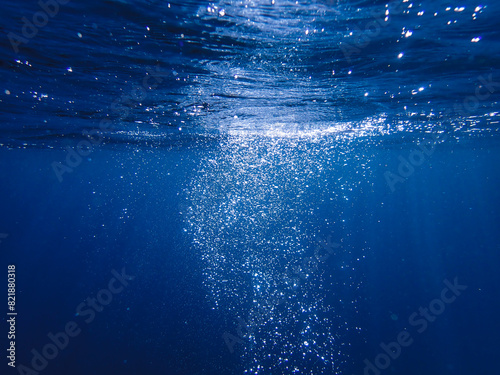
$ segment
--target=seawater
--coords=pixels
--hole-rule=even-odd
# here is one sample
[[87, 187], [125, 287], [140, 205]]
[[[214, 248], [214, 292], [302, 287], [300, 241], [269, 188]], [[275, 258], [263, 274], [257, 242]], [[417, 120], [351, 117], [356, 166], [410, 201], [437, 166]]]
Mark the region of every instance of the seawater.
[[0, 257], [3, 268], [16, 264], [17, 302], [16, 369], [6, 368], [10, 373], [31, 374], [380, 374], [482, 374], [495, 372], [498, 335], [499, 194], [499, 51], [498, 6], [495, 2], [321, 1], [227, 1], [213, 2], [115, 1], [25, 2], [4, 1], [2, 14], [0, 112], [0, 166], [1, 176]]

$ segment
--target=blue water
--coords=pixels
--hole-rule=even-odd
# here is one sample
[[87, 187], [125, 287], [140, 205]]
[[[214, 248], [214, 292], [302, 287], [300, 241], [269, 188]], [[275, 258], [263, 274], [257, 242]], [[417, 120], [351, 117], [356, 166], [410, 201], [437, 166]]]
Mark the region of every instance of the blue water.
[[0, 18], [0, 177], [0, 262], [5, 284], [1, 342], [4, 355], [11, 346], [7, 308], [7, 265], [15, 265], [16, 289], [15, 359], [2, 356], [1, 374], [146, 374], [199, 375], [246, 374], [429, 375], [495, 374], [498, 370], [500, 231], [500, 127], [500, 35], [498, 2], [402, 1], [267, 1], [173, 2], [137, 0], [46, 2], [3, 0]]

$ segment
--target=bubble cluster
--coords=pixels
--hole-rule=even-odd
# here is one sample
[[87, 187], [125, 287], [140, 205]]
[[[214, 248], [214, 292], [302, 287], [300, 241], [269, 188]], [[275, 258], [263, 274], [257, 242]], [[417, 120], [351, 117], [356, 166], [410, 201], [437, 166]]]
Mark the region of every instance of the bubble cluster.
[[[204, 268], [204, 285], [213, 308], [219, 309], [244, 322], [239, 333], [245, 342], [240, 352], [247, 374], [269, 373], [270, 369], [285, 373], [338, 374], [349, 356], [345, 335], [351, 325], [348, 318], [338, 313], [336, 305], [326, 301], [335, 286], [328, 283], [324, 276], [334, 271], [315, 251], [327, 231], [332, 239], [342, 224], [342, 204], [337, 206], [336, 201], [345, 202], [352, 180], [348, 177], [343, 180], [335, 177], [349, 157], [350, 143], [340, 136], [305, 137], [301, 135], [287, 137], [240, 134], [227, 137], [217, 149], [206, 154], [186, 191], [187, 211], [185, 218], [186, 229], [192, 240], [192, 249], [202, 257]], [[318, 213], [325, 206], [339, 208], [326, 218]], [[346, 279], [343, 283], [354, 290], [359, 285]], [[331, 254], [334, 262], [337, 254]], [[339, 254], [346, 249], [338, 248]]]

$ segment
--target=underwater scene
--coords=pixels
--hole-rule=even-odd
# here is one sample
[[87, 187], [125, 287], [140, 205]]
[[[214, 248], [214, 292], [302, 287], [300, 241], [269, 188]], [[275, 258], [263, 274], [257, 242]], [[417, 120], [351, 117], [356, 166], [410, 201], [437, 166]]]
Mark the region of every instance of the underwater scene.
[[293, 374], [328, 375], [480, 375], [499, 374], [500, 296], [500, 1], [257, 0], [183, 1], [143, 0], [2, 0], [0, 51], [0, 266], [2, 270], [1, 375], [270, 375]]

